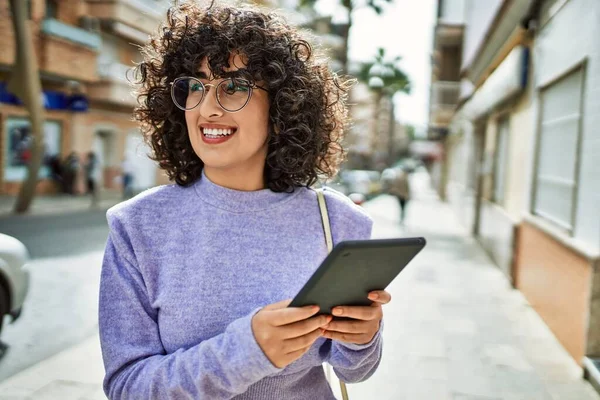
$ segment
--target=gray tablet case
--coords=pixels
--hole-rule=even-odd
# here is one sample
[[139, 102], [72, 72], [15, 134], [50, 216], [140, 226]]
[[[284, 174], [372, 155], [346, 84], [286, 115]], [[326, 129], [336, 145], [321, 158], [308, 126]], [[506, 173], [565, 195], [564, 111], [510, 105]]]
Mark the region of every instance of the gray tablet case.
[[320, 306], [320, 314], [330, 314], [333, 307], [341, 305], [358, 306], [370, 305], [372, 301], [367, 298], [369, 292], [375, 290], [384, 290], [394, 279], [424, 247], [426, 243], [425, 239], [421, 237], [416, 238], [386, 239], [351, 241], [345, 241], [338, 243], [292, 301], [289, 307], [298, 307], [315, 304]]

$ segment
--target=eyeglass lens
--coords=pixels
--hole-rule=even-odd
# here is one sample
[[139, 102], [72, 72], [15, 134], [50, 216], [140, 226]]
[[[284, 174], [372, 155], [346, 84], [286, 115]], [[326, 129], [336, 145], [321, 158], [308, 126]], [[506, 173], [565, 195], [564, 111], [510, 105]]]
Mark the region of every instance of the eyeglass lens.
[[[239, 110], [245, 106], [249, 99], [251, 90], [251, 86], [249, 82], [243, 79], [235, 79], [229, 78], [220, 82], [216, 88], [217, 100], [221, 107], [227, 111], [233, 112]], [[199, 79], [189, 77], [179, 78], [174, 82], [172, 89], [172, 97], [177, 106], [182, 109], [189, 110], [198, 106], [202, 101], [205, 95], [206, 88]]]

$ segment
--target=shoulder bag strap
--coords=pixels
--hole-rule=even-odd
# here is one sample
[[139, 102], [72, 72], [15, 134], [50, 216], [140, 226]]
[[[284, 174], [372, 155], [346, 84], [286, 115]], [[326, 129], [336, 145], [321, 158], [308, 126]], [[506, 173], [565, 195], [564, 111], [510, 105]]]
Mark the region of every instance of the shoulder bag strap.
[[[333, 248], [333, 242], [328, 212], [326, 203], [322, 189], [317, 189], [316, 191], [322, 220], [323, 228], [327, 245], [328, 252], [331, 252]], [[339, 380], [342, 397], [343, 400], [349, 400], [347, 389], [345, 383], [341, 380]], [[331, 373], [328, 366], [326, 369], [326, 373], [328, 381], [330, 380]]]

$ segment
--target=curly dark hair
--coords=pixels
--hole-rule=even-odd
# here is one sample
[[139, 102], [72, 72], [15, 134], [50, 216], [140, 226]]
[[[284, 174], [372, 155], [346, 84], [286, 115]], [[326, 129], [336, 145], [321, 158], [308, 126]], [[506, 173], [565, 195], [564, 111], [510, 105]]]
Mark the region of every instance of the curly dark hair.
[[144, 59], [135, 69], [138, 77], [138, 105], [134, 112], [134, 118], [141, 123], [142, 132], [153, 152], [152, 157], [176, 184], [186, 186], [199, 179], [204, 164], [193, 151], [188, 135], [184, 112], [175, 106], [170, 95], [170, 83], [179, 76], [194, 75], [201, 61], [206, 58], [213, 76], [224, 76], [231, 54], [236, 52], [245, 55], [247, 76], [253, 82], [263, 81], [269, 95], [269, 127], [268, 150], [265, 168], [265, 180], [268, 188], [276, 192], [293, 191], [295, 187], [312, 185], [320, 178], [331, 178], [336, 174], [345, 154], [341, 143], [348, 116], [346, 104], [347, 93], [354, 80], [340, 77], [331, 72], [324, 57], [301, 37], [297, 29], [288, 25], [280, 15], [253, 7], [235, 7], [213, 6], [203, 8], [194, 2], [186, 2], [168, 9], [166, 21], [143, 49]]

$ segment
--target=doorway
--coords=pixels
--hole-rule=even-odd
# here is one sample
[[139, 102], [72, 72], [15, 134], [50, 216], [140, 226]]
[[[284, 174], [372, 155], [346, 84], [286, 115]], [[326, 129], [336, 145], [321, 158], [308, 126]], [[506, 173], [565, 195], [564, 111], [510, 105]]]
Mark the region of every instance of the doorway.
[[106, 188], [111, 186], [108, 180], [106, 171], [109, 167], [113, 166], [115, 162], [114, 157], [114, 146], [115, 136], [113, 131], [105, 130], [97, 130], [93, 141], [92, 150], [95, 154], [98, 162], [98, 166], [95, 178], [99, 188]]

